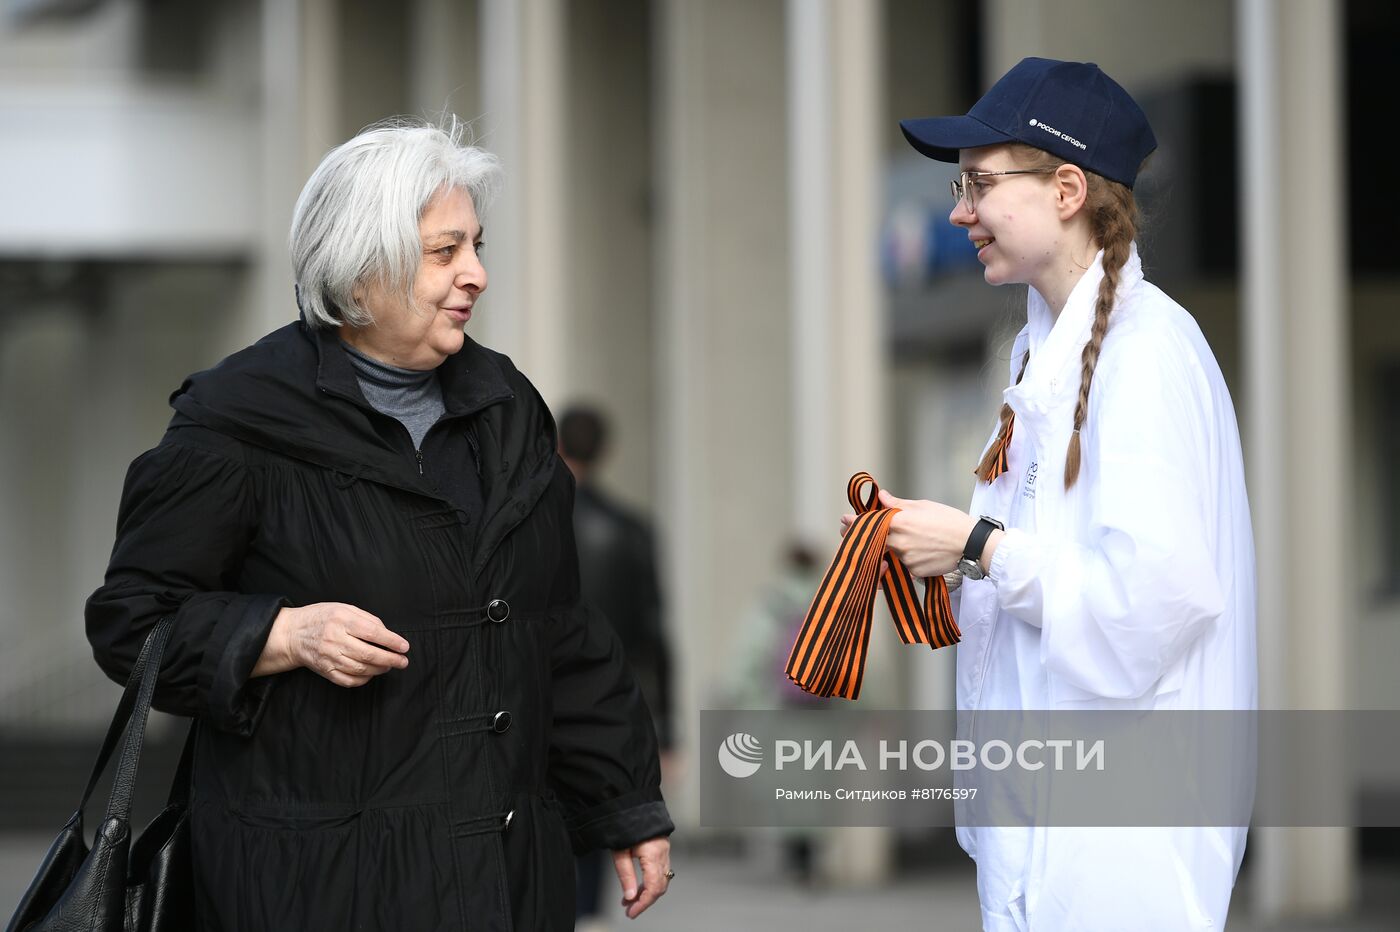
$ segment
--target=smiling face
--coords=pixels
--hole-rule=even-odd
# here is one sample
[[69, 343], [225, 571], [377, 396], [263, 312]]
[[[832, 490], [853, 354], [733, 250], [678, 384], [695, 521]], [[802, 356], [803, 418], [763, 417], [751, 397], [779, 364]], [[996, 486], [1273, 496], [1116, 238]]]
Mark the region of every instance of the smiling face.
[[[976, 210], [970, 212], [965, 201], [958, 201], [949, 217], [950, 222], [967, 230], [969, 237], [978, 248], [978, 259], [985, 267], [984, 278], [990, 284], [1025, 283], [1046, 291], [1038, 285], [1062, 266], [1061, 257], [1069, 244], [1063, 220], [1055, 174], [1016, 174], [978, 178], [968, 182], [974, 187]], [[960, 170], [985, 172], [1022, 170], [1028, 167], [1015, 160], [1010, 146], [998, 145], [960, 151]]]
[[350, 345], [377, 360], [401, 368], [420, 370], [434, 369], [464, 346], [463, 326], [470, 319], [472, 307], [487, 285], [487, 275], [478, 255], [482, 242], [482, 231], [470, 195], [454, 187], [435, 196], [418, 221], [422, 251], [412, 291], [412, 306], [405, 306], [401, 294], [377, 284], [366, 286], [359, 302], [374, 316], [374, 324], [362, 328], [343, 326], [341, 336]]

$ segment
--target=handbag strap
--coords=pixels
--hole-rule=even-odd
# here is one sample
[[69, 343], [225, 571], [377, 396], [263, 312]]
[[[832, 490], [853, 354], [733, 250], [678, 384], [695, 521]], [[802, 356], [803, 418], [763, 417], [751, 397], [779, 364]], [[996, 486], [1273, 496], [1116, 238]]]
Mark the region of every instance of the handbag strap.
[[91, 796], [114, 751], [134, 708], [157, 631], [162, 625], [173, 626], [173, 618], [162, 619], [146, 638], [138, 654], [92, 770], [79, 805], [79, 813], [84, 811]]
[[173, 626], [171, 619], [164, 619], [149, 635], [150, 651], [143, 669], [139, 691], [127, 725], [121, 753], [114, 776], [106, 813], [106, 820], [117, 818], [123, 821], [129, 820], [138, 766], [144, 740], [145, 729], [162, 660], [165, 646]]

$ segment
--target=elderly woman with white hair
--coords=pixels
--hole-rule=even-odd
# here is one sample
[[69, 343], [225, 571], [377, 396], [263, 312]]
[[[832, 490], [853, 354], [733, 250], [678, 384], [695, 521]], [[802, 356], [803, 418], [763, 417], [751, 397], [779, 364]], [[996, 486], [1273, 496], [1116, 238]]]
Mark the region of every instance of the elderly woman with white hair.
[[198, 720], [192, 800], [197, 920], [201, 929], [560, 929], [573, 927], [574, 849], [611, 848], [629, 917], [649, 907], [669, 884], [669, 817], [659, 789], [658, 753], [650, 719], [608, 622], [580, 602], [571, 517], [573, 480], [557, 456], [553, 421], [535, 389], [506, 357], [476, 344], [463, 331], [487, 285], [479, 217], [500, 181], [496, 157], [463, 143], [456, 123], [447, 128], [400, 124], [374, 126], [327, 154], [300, 194], [290, 236], [301, 318], [185, 381], [171, 399], [175, 414], [160, 444], [134, 461], [127, 476], [107, 578], [86, 604], [87, 633], [104, 671], [124, 682], [146, 635], [163, 616], [175, 617], [155, 705]]

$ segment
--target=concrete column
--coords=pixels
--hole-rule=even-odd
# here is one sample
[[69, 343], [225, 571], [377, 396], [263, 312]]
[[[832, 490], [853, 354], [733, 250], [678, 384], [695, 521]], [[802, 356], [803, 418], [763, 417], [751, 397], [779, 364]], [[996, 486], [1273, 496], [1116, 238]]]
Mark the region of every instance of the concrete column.
[[[791, 492], [795, 529], [821, 551], [836, 548], [837, 517], [850, 508], [844, 492], [850, 475], [861, 470], [887, 477], [884, 351], [884, 305], [877, 258], [883, 139], [880, 53], [882, 8], [880, 4], [821, 0], [788, 0], [788, 171], [791, 301], [789, 324], [792, 351]], [[880, 828], [843, 829], [825, 851], [824, 868], [830, 877], [855, 887], [877, 883], [887, 874], [891, 855], [888, 831]], [[880, 612], [874, 632], [862, 701], [883, 705], [899, 700], [894, 677], [877, 675], [894, 664], [892, 628]]]
[[1027, 53], [1026, 48], [1034, 48], [1045, 40], [1048, 27], [1046, 21], [1044, 5], [1038, 0], [987, 0], [983, 4], [985, 30], [983, 34], [983, 82], [979, 92], [985, 89], [1026, 55], [1037, 54], [1047, 57], [1060, 57], [1048, 51]]
[[[659, 413], [658, 511], [679, 680], [676, 699], [682, 748], [696, 731], [699, 709], [717, 705], [734, 652], [735, 624], [761, 585], [771, 580], [792, 518], [790, 432], [789, 238], [783, 5], [742, 0], [659, 0], [656, 8], [658, 244], [656, 378]], [[680, 821], [698, 821], [697, 765], [684, 768], [692, 779], [668, 796]]]
[[1175, 78], [1183, 71], [1206, 71], [1229, 67], [1232, 57], [1229, 6], [1214, 0], [1181, 0], [1168, 4], [1106, 0], [987, 0], [981, 5], [984, 12], [984, 84], [988, 86], [1024, 57], [1033, 56], [1095, 62], [1131, 91]]
[[259, 221], [244, 314], [231, 321], [223, 340], [230, 352], [297, 318], [288, 248], [288, 233], [296, 199], [308, 176], [325, 152], [340, 142], [338, 76], [338, 0], [265, 0], [261, 3], [260, 64], [261, 154]]
[[489, 289], [471, 331], [476, 339], [511, 356], [550, 404], [557, 404], [567, 381], [569, 333], [564, 232], [567, 226], [565, 175], [567, 137], [564, 131], [564, 11], [560, 0], [481, 0], [481, 89], [485, 109], [482, 144], [503, 158], [507, 184], [495, 208], [482, 218], [488, 245], [485, 260], [489, 275]]
[[[1342, 138], [1343, 116], [1339, 10], [1331, 4], [1243, 0], [1237, 5], [1243, 127], [1242, 152], [1248, 461], [1258, 556], [1261, 707], [1342, 710], [1352, 705], [1346, 678], [1353, 613], [1346, 586], [1316, 586], [1317, 554], [1348, 552], [1345, 450], [1352, 449], [1346, 353], [1348, 327]], [[1355, 856], [1351, 829], [1268, 829], [1258, 832], [1255, 901], [1262, 917], [1342, 915], [1354, 899]], [[1340, 756], [1306, 748], [1309, 762], [1332, 763]], [[1345, 771], [1329, 775], [1338, 792], [1353, 791]], [[1328, 629], [1325, 639], [1308, 636], [1320, 622]]]
[[879, 51], [881, 20], [879, 5], [828, 0], [788, 0], [788, 133], [792, 350], [793, 354], [792, 490], [796, 529], [817, 542], [832, 538], [835, 517], [848, 508], [844, 493], [847, 478], [860, 468], [883, 476], [885, 463], [883, 400], [884, 296], [877, 263], [878, 213], [882, 201], [880, 144], [883, 138]]
[[408, 59], [408, 82], [411, 111], [431, 119], [448, 112], [468, 121], [476, 119], [481, 111], [479, 11], [477, 0], [414, 0], [410, 33], [411, 49]]
[[650, 514], [655, 511], [656, 423], [660, 415], [656, 390], [656, 253], [653, 173], [657, 164], [654, 148], [653, 16], [651, 0], [570, 0], [567, 7], [567, 52], [568, 215], [567, 222], [570, 347], [568, 395], [562, 402], [581, 400], [596, 404], [609, 415], [612, 439], [596, 480], [621, 498]]
[[85, 391], [85, 309], [75, 290], [67, 298], [40, 298], [6, 310], [0, 323], [0, 425], [5, 441], [0, 447], [0, 592], [5, 594], [0, 619], [6, 647], [0, 655], [0, 724], [35, 727], [62, 705], [72, 684], [75, 665], [65, 659], [83, 656], [80, 585], [72, 570], [76, 516], [72, 509], [76, 479], [82, 472], [83, 438], [68, 427], [68, 414], [91, 402]]

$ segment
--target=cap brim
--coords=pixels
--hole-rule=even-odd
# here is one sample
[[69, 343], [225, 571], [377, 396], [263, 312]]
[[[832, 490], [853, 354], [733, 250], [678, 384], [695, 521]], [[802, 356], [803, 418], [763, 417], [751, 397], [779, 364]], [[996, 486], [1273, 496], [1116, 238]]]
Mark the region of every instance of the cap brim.
[[900, 126], [908, 142], [924, 156], [940, 161], [956, 163], [959, 159], [959, 150], [1016, 141], [1010, 136], [993, 128], [973, 117], [966, 115], [902, 120]]

